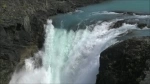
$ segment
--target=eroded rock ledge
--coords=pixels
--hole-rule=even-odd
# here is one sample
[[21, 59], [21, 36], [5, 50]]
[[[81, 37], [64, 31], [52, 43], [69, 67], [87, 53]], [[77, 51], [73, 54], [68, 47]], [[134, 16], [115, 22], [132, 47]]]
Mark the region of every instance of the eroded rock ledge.
[[116, 44], [112, 46], [105, 50], [101, 53], [100, 62], [99, 74], [97, 75], [97, 79], [96, 84], [149, 84], [150, 82], [150, 37], [141, 37], [137, 38], [133, 38]]

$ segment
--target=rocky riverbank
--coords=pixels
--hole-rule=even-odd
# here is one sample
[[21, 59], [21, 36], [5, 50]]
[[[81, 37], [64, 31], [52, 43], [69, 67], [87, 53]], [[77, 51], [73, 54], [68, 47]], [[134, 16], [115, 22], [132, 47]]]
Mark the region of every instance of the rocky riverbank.
[[149, 84], [150, 82], [150, 51], [149, 53], [150, 47], [150, 37], [137, 37], [139, 38], [134, 38], [126, 40], [122, 42], [116, 44], [112, 46], [105, 50], [101, 53], [100, 62], [99, 74], [97, 75], [97, 79], [96, 84]]
[[55, 15], [59, 13], [64, 13], [75, 10], [76, 8], [81, 6], [85, 6], [89, 4], [100, 3], [98, 2], [107, 1], [105, 0], [0, 0], [0, 84], [8, 84], [9, 81], [11, 77], [11, 75], [14, 71], [16, 67], [18, 64], [23, 63], [24, 59], [29, 57], [34, 55], [32, 54], [38, 51], [38, 50], [42, 48], [44, 40], [44, 36], [45, 32], [44, 33], [43, 25], [48, 17]]

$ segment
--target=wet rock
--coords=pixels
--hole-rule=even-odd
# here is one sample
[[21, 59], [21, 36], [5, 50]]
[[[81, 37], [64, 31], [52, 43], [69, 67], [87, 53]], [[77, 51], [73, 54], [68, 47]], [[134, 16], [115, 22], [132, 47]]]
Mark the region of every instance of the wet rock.
[[110, 26], [110, 30], [112, 28], [118, 28], [122, 26], [123, 26], [124, 22], [126, 24], [137, 25], [137, 28], [143, 29], [145, 27], [150, 28], [149, 19], [138, 19], [134, 18], [136, 19], [130, 19], [120, 20], [116, 22]]
[[137, 27], [142, 29], [143, 28], [147, 26], [147, 24], [138, 24]]
[[116, 44], [112, 46], [105, 50], [101, 53], [100, 62], [99, 74], [97, 75], [97, 79], [96, 84], [146, 84], [146, 82], [149, 83], [146, 79], [150, 78], [150, 77], [149, 73], [144, 73], [146, 72], [150, 72], [150, 64], [149, 59], [150, 61], [150, 51], [149, 53], [150, 47], [150, 37], [142, 37], [138, 38], [133, 38]]
[[122, 26], [123, 24], [124, 22], [125, 24], [125, 20], [122, 20], [118, 21], [111, 26], [110, 28], [118, 28]]

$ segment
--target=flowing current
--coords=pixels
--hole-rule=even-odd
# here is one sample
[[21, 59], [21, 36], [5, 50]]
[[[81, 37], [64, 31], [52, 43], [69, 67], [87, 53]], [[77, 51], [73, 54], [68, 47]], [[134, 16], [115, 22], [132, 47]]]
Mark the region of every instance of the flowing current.
[[[58, 15], [51, 20], [47, 20], [47, 24], [44, 27], [46, 32], [45, 37], [45, 41], [43, 49], [36, 53], [35, 53], [33, 57], [26, 59], [23, 67], [15, 71], [9, 83], [10, 84], [95, 84], [96, 80], [96, 76], [100, 67], [99, 63], [100, 53], [107, 48], [112, 45], [124, 39], [129, 38], [133, 36], [150, 36], [150, 30], [146, 27], [150, 27], [150, 13], [149, 4], [150, 6], [149, 0], [112, 0], [108, 2], [91, 6], [88, 6], [67, 14]], [[120, 21], [120, 22], [116, 28], [111, 27]], [[137, 24], [142, 24], [143, 29], [138, 29], [139, 25]], [[122, 38], [119, 41], [118, 38]], [[148, 26], [144, 27], [143, 25]]]
[[[52, 20], [48, 20], [46, 26], [45, 24], [45, 29], [46, 33], [45, 38], [44, 49], [35, 54], [35, 56], [31, 58], [25, 60], [25, 64], [23, 68], [19, 71], [14, 73], [10, 82], [10, 84], [94, 84], [96, 81], [96, 75], [98, 74], [99, 62], [100, 53], [108, 47], [118, 42], [115, 38], [119, 36], [121, 34], [129, 32], [127, 31], [133, 29], [137, 29], [137, 25], [124, 24], [120, 27], [116, 29], [110, 29], [110, 26], [115, 23], [113, 22], [119, 21], [116, 19], [111, 21], [105, 22], [98, 21], [96, 24], [87, 26], [86, 27], [85, 29], [79, 29], [75, 31], [71, 30], [67, 31], [66, 29], [61, 29], [55, 28], [52, 24]], [[42, 59], [42, 66], [37, 68], [37, 63], [40, 58]]]

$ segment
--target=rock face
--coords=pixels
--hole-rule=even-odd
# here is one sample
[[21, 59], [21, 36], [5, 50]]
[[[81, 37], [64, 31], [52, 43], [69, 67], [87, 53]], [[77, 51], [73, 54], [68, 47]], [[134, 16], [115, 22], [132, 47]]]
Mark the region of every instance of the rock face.
[[47, 18], [58, 13], [66, 13], [66, 12], [75, 10], [76, 7], [83, 6], [90, 4], [96, 3], [104, 0], [57, 0], [0, 0], [0, 84], [8, 84], [9, 81], [11, 77], [11, 75], [14, 71], [16, 67], [18, 64], [23, 63], [24, 59], [29, 57], [34, 55], [32, 54], [38, 51], [38, 50], [42, 48], [44, 40], [44, 36], [45, 32], [44, 31], [43, 24], [45, 24]]
[[100, 62], [99, 74], [97, 75], [97, 79], [96, 84], [149, 84], [150, 82], [150, 51], [150, 37], [142, 37], [140, 38], [133, 38], [116, 44], [112, 46], [105, 50], [101, 53]]
[[112, 25], [111, 26], [110, 28], [116, 28], [121, 27], [124, 23], [129, 24], [134, 24], [132, 25], [137, 24], [137, 27], [141, 29], [143, 29], [145, 27], [150, 28], [149, 20], [146, 21], [146, 19], [137, 19], [139, 20], [135, 19], [124, 19], [126, 20], [121, 20], [116, 22]]
[[[44, 33], [43, 22], [35, 16], [31, 16], [31, 18], [27, 17], [25, 18], [26, 22], [25, 24], [19, 23], [8, 25], [10, 24], [6, 25], [8, 26], [0, 25], [0, 65], [0, 75], [1, 75], [0, 79], [0, 83], [3, 84], [8, 84], [9, 81], [11, 77], [11, 75], [14, 71], [16, 66], [20, 63], [21, 63], [21, 60], [26, 58], [30, 56], [32, 56], [33, 53], [37, 52], [38, 49], [42, 48], [42, 45], [44, 41]], [[30, 19], [32, 21], [27, 21]], [[27, 55], [22, 55], [25, 53]], [[32, 22], [33, 21], [35, 22]], [[31, 25], [28, 25], [29, 24]]]

